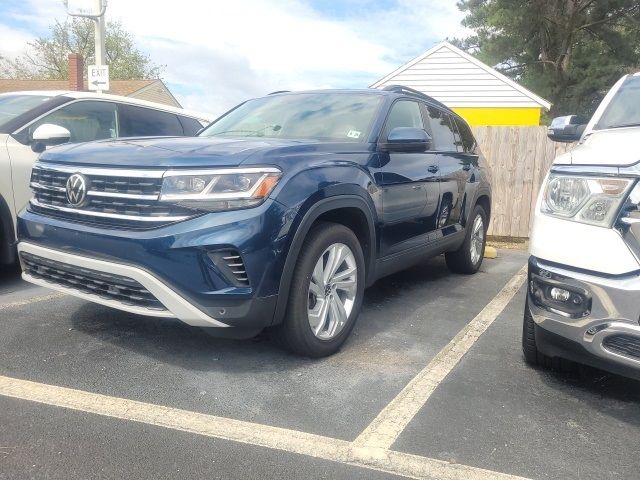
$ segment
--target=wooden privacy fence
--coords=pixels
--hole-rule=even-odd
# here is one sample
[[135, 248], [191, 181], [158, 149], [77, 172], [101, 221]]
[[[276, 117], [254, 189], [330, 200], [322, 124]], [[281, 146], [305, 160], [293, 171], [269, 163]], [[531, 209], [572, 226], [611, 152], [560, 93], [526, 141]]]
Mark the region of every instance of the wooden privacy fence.
[[550, 166], [556, 156], [569, 150], [573, 145], [553, 142], [547, 138], [547, 127], [539, 126], [530, 127], [474, 127], [473, 132], [491, 169], [492, 177], [492, 208], [489, 235], [505, 237], [528, 237], [534, 208], [539, 189]]

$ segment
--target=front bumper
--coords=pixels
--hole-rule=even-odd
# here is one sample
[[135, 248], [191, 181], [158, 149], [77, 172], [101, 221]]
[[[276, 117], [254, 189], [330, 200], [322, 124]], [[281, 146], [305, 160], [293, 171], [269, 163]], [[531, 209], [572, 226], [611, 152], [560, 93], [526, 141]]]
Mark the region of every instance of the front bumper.
[[[617, 276], [605, 275], [576, 270], [566, 266], [550, 263], [532, 256], [529, 261], [529, 275], [528, 304], [535, 323], [536, 343], [539, 350], [547, 356], [565, 358], [629, 376], [640, 377], [640, 272]], [[580, 295], [581, 299], [580, 308], [568, 307], [564, 309], [556, 303], [550, 302], [540, 296], [540, 288], [546, 284], [558, 287]]]
[[[129, 312], [159, 317], [176, 318], [194, 326], [215, 326], [220, 335], [241, 337], [253, 335], [263, 328], [272, 324], [278, 297], [278, 287], [286, 252], [287, 232], [282, 223], [283, 209], [279, 203], [271, 201], [253, 209], [209, 214], [160, 228], [145, 230], [110, 229], [56, 218], [24, 210], [18, 218], [19, 256], [24, 268], [30, 262], [32, 267], [24, 275], [25, 280]], [[234, 283], [226, 268], [236, 259], [223, 266], [220, 252], [231, 251], [241, 258], [247, 281]]]
[[[172, 318], [177, 318], [193, 326], [203, 326], [228, 327], [229, 325], [219, 321], [200, 310], [183, 297], [153, 275], [137, 267], [118, 263], [101, 261], [97, 259], [43, 247], [26, 242], [21, 242], [18, 246], [18, 250], [23, 266], [22, 278], [26, 281], [128, 312], [149, 316]], [[86, 293], [85, 287], [88, 278], [97, 274], [108, 274], [113, 277], [128, 279], [135, 281], [161, 303], [164, 308], [149, 308], [111, 296], [95, 293]], [[74, 288], [69, 282], [56, 281], [55, 276], [60, 280], [61, 275], [43, 277], [34, 273], [30, 273], [30, 269], [25, 267], [24, 262], [27, 255], [33, 258], [43, 258], [49, 260], [51, 265], [68, 266], [71, 273], [77, 271], [84, 274], [85, 285], [79, 285]]]

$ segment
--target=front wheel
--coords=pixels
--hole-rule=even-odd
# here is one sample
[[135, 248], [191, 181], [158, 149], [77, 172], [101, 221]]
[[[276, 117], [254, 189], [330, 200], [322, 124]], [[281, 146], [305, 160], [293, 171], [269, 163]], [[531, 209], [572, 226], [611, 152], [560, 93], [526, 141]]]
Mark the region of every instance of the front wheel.
[[523, 319], [522, 342], [523, 357], [529, 365], [537, 366], [542, 368], [558, 370], [567, 373], [575, 371], [576, 364], [568, 360], [557, 357], [550, 357], [539, 351], [535, 336], [535, 323], [529, 307], [529, 301], [527, 297], [525, 304]]
[[528, 364], [534, 365], [545, 366], [551, 362], [548, 359], [538, 351], [535, 338], [535, 324], [529, 308], [528, 299], [526, 299], [523, 317], [522, 342], [523, 355], [525, 360]]
[[364, 290], [364, 259], [361, 246], [355, 234], [344, 225], [324, 222], [315, 226], [309, 233], [302, 248], [293, 274], [287, 310], [284, 321], [278, 328], [281, 341], [290, 350], [298, 354], [311, 357], [321, 357], [330, 355], [336, 352], [346, 340], [354, 326], [361, 307]]
[[484, 208], [480, 205], [476, 205], [470, 217], [464, 241], [461, 247], [455, 251], [445, 253], [446, 262], [449, 269], [456, 273], [473, 274], [479, 269], [482, 263], [486, 241], [487, 216]]

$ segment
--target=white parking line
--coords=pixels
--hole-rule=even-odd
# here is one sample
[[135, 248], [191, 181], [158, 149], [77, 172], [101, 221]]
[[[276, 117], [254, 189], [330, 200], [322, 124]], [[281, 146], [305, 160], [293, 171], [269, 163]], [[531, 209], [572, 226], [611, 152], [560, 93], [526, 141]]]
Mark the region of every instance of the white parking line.
[[49, 300], [54, 299], [65, 296], [67, 295], [64, 293], [55, 293], [51, 294], [37, 297], [33, 297], [28, 299], [12, 302], [4, 304], [0, 304], [0, 310], [18, 307], [30, 304]]
[[519, 477], [459, 464], [453, 464], [435, 459], [386, 450], [357, 447], [351, 442], [333, 438], [194, 412], [40, 383], [0, 376], [0, 395], [84, 412], [157, 426], [201, 435], [274, 449], [417, 479], [476, 480], [523, 480]]
[[[80, 411], [183, 431], [201, 435], [284, 451], [417, 479], [478, 480], [522, 480], [522, 477], [390, 450], [394, 442], [442, 381], [452, 370], [477, 340], [495, 320], [524, 283], [526, 276], [526, 266], [515, 274], [496, 296], [400, 393], [353, 442], [292, 430], [226, 418], [61, 387], [0, 376], [0, 395]], [[64, 296], [58, 293], [1, 305], [0, 310]]]
[[444, 349], [440, 351], [418, 375], [389, 403], [363, 432], [357, 438], [354, 443], [360, 446], [386, 450], [390, 448], [409, 423], [427, 401], [438, 386], [457, 364], [478, 339], [494, 321], [518, 291], [525, 281], [527, 276], [527, 266], [525, 265], [515, 274], [503, 288], [470, 323], [455, 336]]

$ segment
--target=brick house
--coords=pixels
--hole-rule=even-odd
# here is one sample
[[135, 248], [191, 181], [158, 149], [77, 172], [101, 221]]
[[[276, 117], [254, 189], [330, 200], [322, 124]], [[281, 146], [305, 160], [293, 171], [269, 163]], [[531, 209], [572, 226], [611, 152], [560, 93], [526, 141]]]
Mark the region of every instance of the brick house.
[[[85, 72], [82, 63], [82, 58], [76, 54], [70, 54], [69, 59], [69, 80], [33, 80], [11, 79], [0, 79], [0, 93], [23, 91], [86, 91], [84, 79]], [[181, 108], [180, 104], [161, 79], [137, 79], [135, 80], [110, 80], [110, 90], [103, 93], [129, 97]]]

